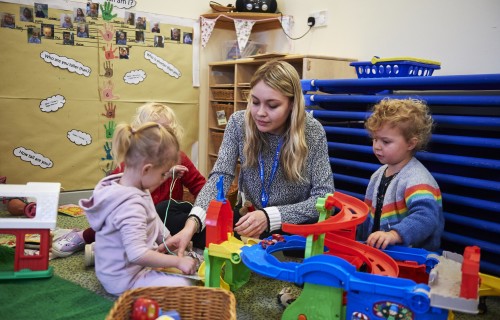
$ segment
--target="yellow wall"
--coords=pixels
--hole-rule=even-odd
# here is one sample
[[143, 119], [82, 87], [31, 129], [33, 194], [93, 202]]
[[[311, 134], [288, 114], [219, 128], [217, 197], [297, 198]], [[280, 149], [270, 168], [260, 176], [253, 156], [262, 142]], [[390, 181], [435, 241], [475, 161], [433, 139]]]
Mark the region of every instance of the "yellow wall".
[[[63, 14], [73, 15], [74, 7], [85, 7], [85, 3], [58, 1], [48, 1], [48, 18], [36, 18], [31, 22], [23, 22], [19, 20], [20, 7], [32, 8], [32, 4], [0, 3], [0, 14], [12, 13], [16, 18], [16, 28], [0, 28], [2, 43], [0, 74], [5, 75], [0, 80], [0, 135], [2, 139], [0, 146], [0, 175], [7, 176], [7, 183], [22, 184], [32, 181], [60, 182], [65, 191], [73, 190], [92, 189], [111, 167], [109, 149], [114, 127], [121, 122], [129, 122], [137, 106], [149, 101], [161, 102], [170, 105], [175, 111], [186, 132], [181, 148], [191, 155], [191, 147], [198, 139], [199, 89], [193, 85], [193, 45], [170, 39], [172, 29], [180, 29], [181, 33], [193, 33], [192, 22], [182, 25], [176, 24], [179, 20], [130, 8], [138, 16], [146, 16], [148, 22], [144, 42], [136, 42], [136, 27], [124, 24], [125, 10], [115, 10], [117, 16], [110, 20], [87, 18], [89, 38], [77, 38], [76, 23], [73, 28], [62, 28], [60, 19]], [[40, 44], [28, 43], [28, 38], [33, 31], [45, 25], [53, 25], [54, 38], [42, 37]], [[127, 44], [119, 46], [116, 41], [116, 32], [127, 32]], [[74, 45], [63, 45], [63, 32], [73, 33]], [[150, 24], [153, 20], [160, 22], [160, 34], [150, 33]], [[154, 47], [154, 35], [164, 36], [164, 47]], [[120, 59], [119, 48], [128, 48], [128, 59]], [[106, 116], [106, 109], [112, 107], [115, 111], [114, 116]]]

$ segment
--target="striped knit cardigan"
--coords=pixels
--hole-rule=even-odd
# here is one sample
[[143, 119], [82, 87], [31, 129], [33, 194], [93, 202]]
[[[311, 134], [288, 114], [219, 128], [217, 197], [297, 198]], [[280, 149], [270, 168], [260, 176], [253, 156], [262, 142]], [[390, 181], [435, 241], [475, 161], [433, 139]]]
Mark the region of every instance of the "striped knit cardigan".
[[[441, 237], [444, 227], [444, 219], [442, 209], [442, 197], [438, 184], [427, 169], [416, 158], [412, 158], [393, 179], [389, 185], [385, 195], [380, 222], [380, 231], [396, 230], [404, 242], [400, 245], [422, 248], [432, 251], [439, 250]], [[370, 209], [370, 213], [364, 223], [358, 227], [357, 234], [358, 240], [365, 241], [371, 232], [373, 226], [378, 188], [387, 165], [382, 165], [371, 177], [366, 191], [365, 200]]]

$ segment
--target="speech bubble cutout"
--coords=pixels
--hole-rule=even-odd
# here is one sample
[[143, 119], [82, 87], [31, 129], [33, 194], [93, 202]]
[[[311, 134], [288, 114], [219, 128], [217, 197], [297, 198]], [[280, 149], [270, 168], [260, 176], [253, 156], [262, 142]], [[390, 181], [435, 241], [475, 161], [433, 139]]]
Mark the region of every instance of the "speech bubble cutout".
[[66, 101], [63, 95], [56, 95], [51, 97], [50, 97], [40, 102], [40, 107], [41, 111], [46, 112], [55, 112], [59, 110], [59, 109], [63, 107]]
[[100, 0], [96, 1], [93, 1], [102, 4], [105, 2], [110, 2], [114, 7], [124, 9], [128, 9], [136, 6], [137, 2], [134, 0]]
[[58, 56], [57, 54], [46, 52], [48, 51], [44, 51], [39, 55], [45, 62], [50, 63], [54, 66], [62, 69], [66, 69], [70, 72], [75, 73], [89, 77], [91, 72], [91, 68], [83, 65], [83, 64], [72, 59], [62, 56]]
[[125, 74], [123, 79], [124, 79], [125, 82], [129, 84], [138, 84], [146, 79], [146, 74], [144, 70], [134, 70]]
[[35, 166], [39, 166], [45, 169], [46, 168], [51, 168], [53, 165], [52, 161], [49, 159], [40, 154], [34, 152], [34, 151], [27, 149], [23, 147], [17, 147], [13, 152], [15, 156], [19, 157], [22, 160], [30, 163]]
[[77, 145], [79, 145], [83, 146], [88, 145], [92, 142], [92, 138], [90, 134], [74, 129], [73, 130], [67, 132], [67, 137], [69, 140]]
[[176, 67], [157, 56], [153, 53], [149, 51], [146, 50], [144, 54], [145, 58], [150, 61], [154, 64], [160, 69], [164, 71], [164, 72], [177, 79], [181, 76], [181, 73]]

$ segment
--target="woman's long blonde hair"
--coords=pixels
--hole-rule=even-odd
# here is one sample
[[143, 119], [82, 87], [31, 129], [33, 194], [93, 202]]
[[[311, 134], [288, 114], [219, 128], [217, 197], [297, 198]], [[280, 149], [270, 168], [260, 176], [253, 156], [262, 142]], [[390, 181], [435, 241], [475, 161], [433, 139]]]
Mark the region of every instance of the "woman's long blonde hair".
[[[300, 78], [295, 68], [287, 62], [276, 60], [271, 60], [259, 68], [253, 76], [250, 83], [251, 88], [261, 81], [271, 88], [281, 93], [288, 98], [292, 108], [291, 112], [286, 122], [286, 129], [283, 135], [283, 143], [280, 155], [280, 163], [286, 179], [292, 182], [304, 181], [304, 169], [308, 152], [305, 136], [305, 104], [300, 82]], [[249, 101], [245, 116], [245, 138], [244, 153], [246, 161], [243, 165], [249, 167], [256, 167], [258, 162], [258, 155], [267, 145], [266, 135], [259, 131], [250, 113], [250, 106], [251, 102]]]

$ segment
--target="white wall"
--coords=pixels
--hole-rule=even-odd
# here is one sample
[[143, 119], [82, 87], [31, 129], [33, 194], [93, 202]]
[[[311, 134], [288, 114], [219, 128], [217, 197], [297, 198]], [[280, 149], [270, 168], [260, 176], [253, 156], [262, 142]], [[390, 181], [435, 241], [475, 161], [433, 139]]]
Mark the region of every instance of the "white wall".
[[296, 35], [301, 34], [307, 30], [307, 16], [313, 11], [328, 10], [328, 27], [313, 28], [303, 39], [295, 41], [294, 47], [295, 53], [330, 55], [356, 58], [362, 61], [370, 60], [375, 54], [381, 57], [409, 56], [440, 61], [443, 67], [434, 75], [493, 73], [500, 73], [500, 0], [422, 0], [418, 1], [400, 0], [278, 0], [278, 7], [283, 13], [294, 16]]
[[[312, 11], [328, 10], [328, 25], [324, 27], [314, 28], [302, 39], [290, 41], [281, 30], [253, 33], [250, 39], [268, 43], [268, 51], [355, 58], [361, 61], [369, 60], [373, 56], [387, 57], [408, 56], [440, 61], [443, 69], [436, 71], [435, 75], [492, 73], [500, 73], [500, 0], [423, 0], [417, 1], [399, 0], [278, 0], [278, 8], [284, 14], [292, 16], [295, 22], [291, 37], [299, 37], [307, 31], [307, 18]], [[221, 60], [221, 46], [223, 41], [236, 39], [235, 31], [215, 30], [206, 48], [201, 48], [200, 63], [200, 126], [199, 130], [200, 148], [199, 169], [205, 174], [206, 139], [208, 108], [208, 63]], [[212, 12], [208, 0], [179, 1], [175, 0], [138, 0], [135, 10], [185, 18], [198, 19], [201, 14]], [[219, 2], [225, 5], [236, 1]]]
[[[292, 36], [297, 37], [307, 31], [307, 19], [310, 12], [322, 10], [328, 10], [328, 23], [326, 27], [313, 28], [304, 38], [288, 43], [286, 37], [279, 30], [254, 34], [251, 38], [261, 41], [269, 41], [271, 50], [294, 53], [324, 55], [355, 58], [361, 60], [368, 60], [375, 55], [382, 57], [410, 56], [440, 61], [443, 67], [434, 75], [459, 74], [500, 73], [500, 0], [421, 0], [417, 1], [401, 0], [278, 0], [278, 9], [285, 14], [293, 16], [295, 24]], [[200, 14], [211, 12], [208, 1], [196, 0], [192, 1], [164, 0], [160, 1], [146, 0], [139, 0], [135, 9], [139, 11], [146, 11], [187, 18], [198, 19]], [[215, 37], [210, 39], [208, 47], [218, 47], [218, 36], [221, 41], [237, 38], [234, 33], [219, 30], [214, 32]], [[201, 49], [201, 62], [207, 62], [220, 59], [219, 51], [211, 52]], [[235, 1], [218, 2], [222, 4], [235, 3]], [[207, 67], [202, 64], [200, 69]]]

